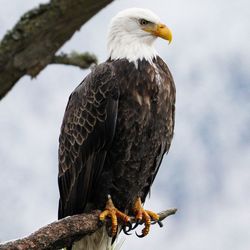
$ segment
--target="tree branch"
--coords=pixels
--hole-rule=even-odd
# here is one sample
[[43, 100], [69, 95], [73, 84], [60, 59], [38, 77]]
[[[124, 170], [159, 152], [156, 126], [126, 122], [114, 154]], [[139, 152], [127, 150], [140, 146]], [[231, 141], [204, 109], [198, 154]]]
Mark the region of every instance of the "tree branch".
[[96, 56], [93, 55], [88, 53], [88, 52], [80, 54], [75, 52], [73, 52], [69, 54], [61, 53], [60, 55], [56, 55], [52, 57], [51, 63], [58, 64], [70, 65], [77, 66], [83, 69], [89, 68], [92, 64], [97, 64], [97, 60]]
[[52, 61], [56, 52], [66, 41], [70, 39], [75, 32], [94, 15], [113, 0], [100, 0], [96, 1], [82, 0], [52, 0], [47, 4], [42, 4], [37, 8], [30, 11], [23, 15], [19, 21], [12, 30], [8, 32], [0, 43], [0, 99], [4, 97], [7, 93], [21, 77], [27, 74], [34, 77]]
[[[44, 227], [33, 233], [27, 237], [13, 241], [8, 242], [0, 245], [0, 250], [51, 250], [60, 249], [66, 246], [68, 246], [74, 241], [78, 240], [85, 235], [95, 232], [98, 228], [102, 226], [99, 220], [100, 211], [96, 210], [88, 214], [85, 214], [70, 216], [60, 220], [52, 223]], [[164, 220], [167, 217], [176, 213], [177, 209], [169, 209], [160, 213], [159, 212], [160, 221]], [[136, 222], [135, 218], [132, 218], [131, 222], [134, 223]]]

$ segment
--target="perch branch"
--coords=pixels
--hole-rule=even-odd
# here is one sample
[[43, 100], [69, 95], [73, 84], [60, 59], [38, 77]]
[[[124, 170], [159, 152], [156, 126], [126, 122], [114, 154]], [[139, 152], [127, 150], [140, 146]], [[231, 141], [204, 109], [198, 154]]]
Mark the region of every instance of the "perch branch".
[[[68, 246], [74, 241], [78, 240], [85, 235], [95, 232], [98, 228], [102, 226], [99, 220], [100, 211], [96, 210], [90, 213], [71, 216], [65, 218], [54, 222], [48, 225], [41, 228], [27, 237], [2, 244], [0, 244], [0, 250], [51, 250], [60, 249], [66, 246]], [[159, 212], [160, 221], [164, 220], [167, 217], [176, 213], [177, 209], [169, 209], [160, 213]], [[133, 217], [131, 221], [134, 224], [136, 221]]]

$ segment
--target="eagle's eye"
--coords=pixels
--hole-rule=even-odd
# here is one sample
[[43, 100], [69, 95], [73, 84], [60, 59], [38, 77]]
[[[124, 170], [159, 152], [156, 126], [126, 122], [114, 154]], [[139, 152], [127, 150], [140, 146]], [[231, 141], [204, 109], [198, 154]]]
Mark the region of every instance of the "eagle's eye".
[[139, 19], [140, 26], [141, 25], [146, 25], [150, 23], [150, 22], [144, 19]]

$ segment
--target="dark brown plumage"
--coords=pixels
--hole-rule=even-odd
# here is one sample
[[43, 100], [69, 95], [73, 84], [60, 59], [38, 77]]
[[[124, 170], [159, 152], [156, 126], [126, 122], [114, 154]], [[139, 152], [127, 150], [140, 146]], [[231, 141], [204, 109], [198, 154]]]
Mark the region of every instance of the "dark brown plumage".
[[60, 192], [59, 213], [59, 218], [97, 208], [103, 210], [108, 194], [110, 194], [114, 203], [118, 209], [131, 211], [132, 205], [138, 195], [144, 201], [154, 180], [162, 160], [164, 153], [168, 151], [173, 137], [175, 101], [175, 86], [170, 71], [161, 58], [157, 57], [153, 61], [153, 65], [144, 59], [138, 61], [138, 67], [133, 63], [125, 59], [113, 61], [110, 60], [96, 67], [71, 94], [64, 116], [59, 142], [59, 174], [58, 179]]

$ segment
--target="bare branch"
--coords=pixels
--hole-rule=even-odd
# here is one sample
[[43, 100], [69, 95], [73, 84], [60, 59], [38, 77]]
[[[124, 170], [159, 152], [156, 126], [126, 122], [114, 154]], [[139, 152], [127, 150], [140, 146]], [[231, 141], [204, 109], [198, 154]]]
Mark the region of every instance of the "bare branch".
[[66, 41], [70, 39], [75, 32], [94, 15], [113, 0], [100, 0], [96, 1], [76, 0], [51, 0], [50, 3], [41, 5], [37, 8], [30, 11], [23, 15], [19, 21], [12, 30], [8, 32], [0, 43], [0, 99], [4, 97], [7, 93], [21, 77], [27, 74], [33, 77], [37, 76], [41, 70], [45, 68], [53, 59], [55, 54], [58, 50]]
[[97, 64], [97, 60], [96, 56], [88, 53], [88, 52], [80, 54], [76, 52], [73, 52], [69, 54], [61, 53], [60, 55], [56, 55], [52, 57], [51, 63], [58, 64], [71, 65], [79, 67], [83, 69], [89, 68], [91, 65], [96, 64]]
[[[74, 241], [78, 240], [84, 236], [95, 232], [98, 228], [102, 226], [101, 222], [99, 221], [99, 217], [100, 211], [96, 210], [88, 214], [83, 214], [71, 216], [65, 218], [58, 221], [52, 223], [44, 227], [33, 233], [27, 237], [13, 241], [8, 242], [0, 245], [0, 250], [51, 250], [60, 249], [66, 246], [68, 246]], [[158, 214], [160, 217], [160, 221], [164, 220], [167, 217], [176, 213], [177, 209], [169, 209]], [[134, 223], [137, 221], [133, 217], [130, 222]]]
[[160, 218], [159, 217], [159, 221], [162, 221], [166, 218], [171, 215], [174, 215], [177, 211], [177, 209], [175, 208], [171, 209], [169, 209], [161, 212], [159, 213], [158, 214]]
[[12, 250], [17, 249], [24, 250], [47, 249], [45, 250], [54, 249], [59, 249], [69, 245], [73, 241], [79, 239], [82, 235], [90, 234], [97, 230], [101, 226], [98, 216], [101, 211], [94, 211], [89, 214], [84, 214], [71, 216], [52, 223], [44, 227], [33, 233], [27, 237], [6, 243], [0, 245], [0, 250]]

